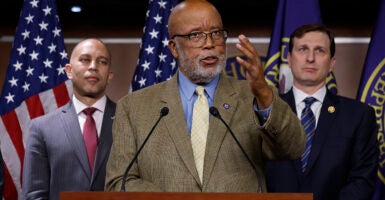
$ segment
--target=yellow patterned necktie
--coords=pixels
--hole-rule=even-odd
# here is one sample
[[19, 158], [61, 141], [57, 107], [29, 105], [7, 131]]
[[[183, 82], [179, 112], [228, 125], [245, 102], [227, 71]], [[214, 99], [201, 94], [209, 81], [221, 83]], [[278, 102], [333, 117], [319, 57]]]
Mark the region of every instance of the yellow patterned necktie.
[[208, 101], [204, 93], [205, 89], [201, 86], [198, 86], [195, 91], [199, 95], [194, 104], [193, 115], [191, 133], [191, 140], [195, 163], [202, 184], [203, 182], [203, 171], [205, 151], [209, 122], [209, 108]]

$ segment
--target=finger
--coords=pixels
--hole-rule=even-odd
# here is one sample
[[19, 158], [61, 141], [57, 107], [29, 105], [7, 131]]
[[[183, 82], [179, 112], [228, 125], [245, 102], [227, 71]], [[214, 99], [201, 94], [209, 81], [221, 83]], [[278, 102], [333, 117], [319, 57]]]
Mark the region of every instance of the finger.
[[246, 37], [244, 35], [240, 35], [239, 37], [240, 43], [238, 43], [236, 44], [236, 48], [246, 57], [248, 58], [248, 62], [249, 62], [253, 65], [259, 66], [261, 64], [260, 60], [258, 56], [259, 56], [256, 50]]
[[258, 70], [255, 66], [254, 68], [253, 65], [249, 62], [248, 62], [240, 57], [238, 56], [237, 55], [236, 60], [239, 64], [245, 68], [246, 72], [248, 72], [249, 75], [253, 77], [257, 76], [258, 72]]
[[250, 68], [251, 64], [250, 63], [246, 61], [242, 58], [239, 56], [237, 56], [236, 59], [238, 63], [246, 68]]
[[252, 60], [253, 60], [254, 56], [251, 51], [249, 51], [246, 47], [241, 44], [237, 43], [236, 46], [236, 47], [247, 59]]
[[238, 36], [238, 38], [240, 42], [241, 45], [245, 47], [248, 51], [250, 51], [253, 56], [258, 56], [258, 53], [252, 44], [249, 40], [245, 35], [242, 34]]
[[236, 46], [237, 49], [245, 56], [249, 59], [252, 60], [254, 56], [252, 52], [253, 51], [251, 51], [247, 48], [246, 47], [246, 46], [240, 43], [237, 43]]
[[[254, 56], [251, 55], [250, 57], [245, 60], [245, 59], [240, 57], [236, 57], [237, 62], [242, 66], [244, 67], [244, 69], [250, 73], [250, 76], [254, 77], [258, 76], [258, 75], [262, 69], [262, 64], [260, 60]], [[242, 47], [238, 47], [241, 49], [242, 49]], [[244, 54], [247, 58], [248, 56]], [[250, 58], [251, 57], [253, 58]]]

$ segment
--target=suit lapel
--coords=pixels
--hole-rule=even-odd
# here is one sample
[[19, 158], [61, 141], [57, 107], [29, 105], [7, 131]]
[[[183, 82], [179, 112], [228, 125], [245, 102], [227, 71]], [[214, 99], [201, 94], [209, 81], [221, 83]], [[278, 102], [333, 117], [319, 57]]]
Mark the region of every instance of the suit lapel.
[[105, 162], [105, 161], [108, 157], [108, 156], [112, 142], [112, 127], [115, 111], [115, 105], [111, 100], [107, 98], [107, 100], [102, 124], [100, 137], [98, 141], [98, 145], [95, 163], [93, 176], [92, 181], [96, 177]]
[[291, 89], [288, 93], [281, 95], [281, 97], [291, 108], [294, 113], [297, 114], [296, 111], [296, 105], [294, 97], [292, 90]]
[[88, 160], [85, 146], [79, 123], [78, 121], [77, 114], [73, 105], [72, 101], [70, 101], [70, 103], [63, 107], [62, 110], [61, 120], [62, 120], [64, 128], [63, 129], [70, 144], [74, 152], [75, 156], [81, 164], [82, 168], [87, 176], [89, 182], [91, 179], [91, 175], [90, 168]]
[[198, 183], [200, 183], [198, 173], [195, 167], [195, 162], [193, 156], [193, 152], [191, 144], [190, 138], [188, 134], [187, 126], [185, 120], [184, 113], [179, 92], [177, 80], [177, 73], [171, 80], [165, 83], [163, 88], [159, 88], [163, 91], [161, 102], [162, 106], [166, 106], [170, 108], [168, 116], [163, 119], [169, 135], [172, 139], [174, 143], [178, 153], [183, 161], [185, 165]]
[[[209, 127], [205, 156], [204, 165], [204, 172], [203, 176], [205, 181], [208, 182], [214, 168], [215, 163], [221, 146], [225, 137], [227, 130], [226, 126], [218, 119], [213, 116], [210, 116]], [[230, 123], [234, 114], [237, 109], [238, 101], [236, 97], [236, 92], [231, 83], [231, 80], [225, 77], [226, 76], [221, 76], [217, 87], [214, 102], [214, 106], [218, 109], [221, 116], [226, 123]]]
[[[337, 116], [339, 111], [338, 108], [338, 98], [330, 92], [328, 91], [323, 102], [317, 126], [312, 145], [311, 153], [309, 159], [308, 164], [308, 168], [307, 172], [309, 172], [315, 163], [324, 143], [326, 139], [327, 138], [328, 138], [331, 131], [329, 131], [333, 125], [333, 123], [335, 120]], [[329, 112], [328, 109], [334, 107], [336, 111], [332, 112]]]
[[[313, 141], [307, 168], [304, 174], [302, 172], [300, 159], [295, 160], [293, 163], [297, 172], [300, 176], [305, 175], [309, 173], [314, 165], [320, 152], [325, 141], [329, 134], [333, 123], [337, 116], [338, 112], [338, 98], [330, 92], [328, 90], [322, 105], [319, 119], [317, 125], [316, 130]], [[296, 108], [294, 96], [292, 90], [287, 93], [281, 96], [290, 106], [296, 114]], [[329, 112], [328, 109], [330, 107], [335, 107], [335, 112]]]

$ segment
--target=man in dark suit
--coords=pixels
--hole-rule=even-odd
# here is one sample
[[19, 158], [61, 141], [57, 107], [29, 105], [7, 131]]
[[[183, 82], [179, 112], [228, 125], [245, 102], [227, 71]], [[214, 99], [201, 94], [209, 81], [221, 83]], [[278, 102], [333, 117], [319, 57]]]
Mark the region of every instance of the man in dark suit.
[[[70, 102], [54, 111], [31, 121], [26, 148], [23, 172], [23, 199], [48, 199], [52, 200], [59, 199], [59, 193], [65, 191], [104, 191], [105, 170], [112, 141], [112, 124], [116, 105], [105, 95], [106, 87], [113, 75], [111, 69], [111, 55], [105, 44], [97, 39], [86, 39], [76, 45], [71, 53], [70, 63], [65, 66], [66, 74], [72, 82], [73, 90], [73, 95]], [[92, 129], [94, 145], [92, 151], [87, 147], [86, 142], [86, 129]], [[85, 108], [93, 108], [93, 113], [88, 119], [84, 112]], [[88, 126], [88, 121], [94, 121], [92, 127]]]
[[[268, 192], [303, 192], [314, 193], [314, 200], [347, 200], [370, 199], [374, 190], [378, 153], [376, 137], [378, 131], [373, 108], [358, 101], [336, 95], [327, 90], [325, 84], [328, 73], [332, 71], [336, 61], [334, 36], [325, 26], [316, 24], [308, 24], [300, 27], [293, 32], [290, 38], [288, 60], [294, 79], [293, 88], [281, 97], [292, 107], [300, 119], [311, 112], [302, 113], [306, 103], [302, 101], [308, 97], [315, 98], [310, 108], [315, 118], [315, 128], [311, 132], [315, 135], [307, 137], [313, 139], [310, 146], [299, 160], [287, 162], [268, 162], [266, 172]], [[306, 129], [311, 130], [309, 123], [304, 125]], [[308, 162], [304, 161], [308, 154]]]
[[[257, 192], [261, 186], [261, 190], [266, 191], [264, 175], [264, 159], [295, 159], [301, 155], [305, 142], [305, 135], [300, 122], [287, 104], [280, 99], [276, 90], [269, 87], [263, 75], [263, 67], [255, 48], [244, 35], [239, 35], [239, 42], [236, 46], [241, 53], [246, 56], [244, 60], [238, 56], [237, 60], [247, 71], [247, 81], [241, 81], [221, 74], [226, 62], [226, 46], [227, 32], [223, 27], [221, 16], [213, 5], [204, 0], [188, 0], [180, 3], [173, 10], [169, 18], [168, 25], [170, 37], [169, 48], [178, 62], [179, 70], [171, 80], [137, 91], [122, 98], [118, 103], [113, 130], [113, 144], [107, 167], [106, 190], [118, 192], [121, 188], [123, 175], [127, 166], [131, 161], [159, 116], [159, 111], [164, 107], [169, 107], [169, 114], [163, 117], [141, 152], [137, 160], [129, 172], [126, 182], [126, 191], [215, 192]], [[229, 125], [255, 166], [259, 174], [257, 175], [226, 127], [219, 119], [209, 115], [209, 106], [217, 107], [222, 117]], [[195, 143], [198, 134], [201, 141]]]

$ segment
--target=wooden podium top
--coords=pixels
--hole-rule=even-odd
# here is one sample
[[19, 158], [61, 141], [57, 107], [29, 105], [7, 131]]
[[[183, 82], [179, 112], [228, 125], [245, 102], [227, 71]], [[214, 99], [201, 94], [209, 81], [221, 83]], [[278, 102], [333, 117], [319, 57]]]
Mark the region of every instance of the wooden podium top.
[[309, 193], [206, 193], [180, 192], [60, 192], [60, 200], [123, 200], [123, 199], [128, 200], [170, 200], [313, 200], [313, 194]]

